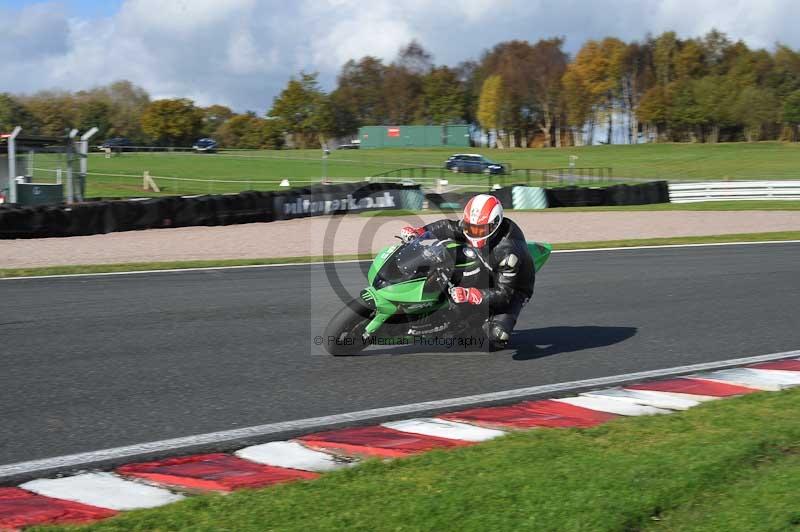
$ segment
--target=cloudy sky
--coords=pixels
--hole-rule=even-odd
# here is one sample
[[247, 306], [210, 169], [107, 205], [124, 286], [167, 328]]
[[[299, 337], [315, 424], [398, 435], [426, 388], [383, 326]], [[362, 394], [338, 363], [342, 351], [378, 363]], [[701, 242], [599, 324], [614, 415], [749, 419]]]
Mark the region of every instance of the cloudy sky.
[[239, 111], [250, 109], [263, 113], [292, 73], [302, 70], [319, 72], [324, 85], [330, 88], [343, 61], [370, 54], [391, 60], [402, 45], [415, 38], [434, 55], [436, 63], [452, 64], [479, 56], [482, 50], [502, 40], [566, 36], [568, 52], [575, 52], [586, 39], [613, 35], [629, 41], [671, 29], [683, 36], [700, 35], [715, 27], [755, 47], [771, 47], [778, 41], [800, 49], [800, 0], [402, 0], [74, 0], [70, 1], [0, 0], [0, 31], [4, 35], [0, 73], [0, 92], [31, 92], [51, 88], [79, 89], [126, 78], [146, 88], [155, 97], [189, 97], [201, 104], [224, 103]]

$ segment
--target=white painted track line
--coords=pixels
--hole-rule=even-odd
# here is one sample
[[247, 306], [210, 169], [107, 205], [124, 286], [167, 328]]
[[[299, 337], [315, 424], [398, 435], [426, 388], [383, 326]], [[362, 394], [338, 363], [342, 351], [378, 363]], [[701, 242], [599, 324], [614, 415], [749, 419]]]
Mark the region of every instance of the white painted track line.
[[251, 446], [238, 450], [234, 454], [240, 458], [266, 465], [318, 472], [329, 471], [342, 468], [357, 463], [338, 460], [330, 454], [310, 449], [297, 442], [291, 441], [276, 441], [259, 445]]
[[[373, 259], [360, 259], [338, 260], [333, 259], [327, 262], [304, 262], [273, 264], [190, 268], [165, 269], [95, 273], [63, 274], [38, 276], [0, 277], [0, 281], [70, 278], [101, 276], [112, 276], [146, 274], [163, 273], [181, 273], [205, 271], [287, 267], [308, 266], [314, 266], [330, 264], [341, 264], [365, 262], [371, 262]], [[552, 254], [567, 253], [576, 253], [614, 251], [627, 251], [661, 249], [707, 247], [753, 245], [783, 244], [800, 243], [800, 240], [761, 241], [706, 243], [618, 247], [577, 249], [571, 250], [553, 250]]]
[[772, 370], [762, 370], [747, 368], [735, 368], [709, 372], [697, 375], [695, 377], [710, 380], [742, 385], [753, 388], [769, 391], [775, 391], [794, 386], [800, 385], [800, 375], [795, 372], [783, 372]]
[[404, 432], [472, 442], [478, 442], [487, 441], [503, 435], [505, 431], [480, 427], [464, 423], [435, 418], [418, 418], [384, 423], [384, 427]]
[[800, 243], [800, 240], [776, 240], [774, 241], [759, 241], [728, 242], [685, 244], [669, 244], [659, 245], [618, 247], [598, 248], [592, 248], [569, 250], [554, 250], [553, 253], [579, 253], [584, 252], [607, 251], [639, 250], [658, 249], [681, 248], [708, 247], [730, 246], [741, 245], [783, 244], [794, 243]]
[[699, 401], [686, 398], [680, 398], [669, 395], [662, 392], [637, 390], [627, 390], [623, 388], [613, 388], [583, 393], [579, 395], [588, 397], [611, 398], [636, 404], [658, 408], [674, 410], [686, 410], [700, 404]]
[[667, 414], [671, 412], [668, 410], [628, 402], [611, 398], [601, 397], [578, 396], [555, 399], [556, 401], [597, 411], [610, 413], [625, 416], [635, 416], [646, 415]]
[[130, 510], [157, 507], [184, 499], [183, 495], [176, 494], [164, 489], [121, 478], [111, 473], [85, 473], [74, 476], [52, 479], [39, 479], [22, 484], [20, 487], [35, 493], [49, 497], [73, 501], [98, 507], [116, 510]]
[[244, 439], [267, 438], [273, 435], [291, 431], [297, 433], [324, 429], [336, 425], [397, 416], [413, 415], [434, 410], [444, 411], [533, 397], [542, 397], [582, 390], [612, 386], [661, 378], [790, 358], [798, 358], [800, 350], [711, 362], [583, 380], [564, 382], [483, 394], [359, 411], [355, 412], [289, 421], [138, 444], [10, 464], [0, 465], [0, 480], [17, 475], [28, 475], [39, 472], [57, 470], [62, 471], [79, 468], [87, 468], [105, 461], [131, 459], [154, 453], [176, 452], [180, 450], [205, 446], [215, 446]]

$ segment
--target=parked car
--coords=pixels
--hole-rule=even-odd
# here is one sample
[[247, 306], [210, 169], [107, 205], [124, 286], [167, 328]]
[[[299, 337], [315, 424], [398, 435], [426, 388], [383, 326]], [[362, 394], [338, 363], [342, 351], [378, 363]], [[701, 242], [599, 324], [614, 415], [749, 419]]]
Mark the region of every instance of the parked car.
[[479, 154], [455, 154], [448, 159], [445, 163], [445, 168], [453, 172], [470, 173], [498, 174], [502, 174], [506, 173], [506, 169], [504, 165], [494, 162]]
[[214, 139], [208, 138], [201, 138], [196, 141], [193, 146], [194, 152], [203, 153], [212, 153], [216, 152], [217, 147], [217, 143]]
[[337, 149], [339, 150], [348, 149], [359, 149], [360, 147], [360, 140], [354, 140], [349, 143], [344, 144], [337, 146], [336, 150]]
[[129, 151], [133, 147], [133, 143], [129, 139], [122, 137], [114, 137], [103, 142], [99, 147], [102, 150], [110, 149], [114, 152], [118, 153], [124, 151]]

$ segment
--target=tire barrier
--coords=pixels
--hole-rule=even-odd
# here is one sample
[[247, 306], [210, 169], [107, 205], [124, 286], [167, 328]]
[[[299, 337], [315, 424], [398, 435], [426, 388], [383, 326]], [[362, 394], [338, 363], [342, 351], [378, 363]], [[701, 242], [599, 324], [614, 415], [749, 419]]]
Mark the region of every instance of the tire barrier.
[[639, 205], [646, 204], [669, 203], [669, 189], [666, 181], [657, 181], [632, 185], [615, 185], [607, 187], [564, 187], [545, 190], [549, 207], [602, 206]]
[[566, 187], [546, 189], [546, 196], [549, 207], [598, 206], [605, 205], [605, 201], [606, 195], [604, 189], [572, 186]]
[[87, 202], [70, 206], [47, 206], [13, 207], [4, 205], [0, 210], [0, 239], [80, 236], [156, 228], [227, 225], [290, 219], [294, 218], [380, 209], [420, 209], [422, 205], [422, 193], [418, 186], [406, 186], [389, 183], [355, 183], [320, 186], [276, 192], [248, 191], [236, 194], [190, 196], [174, 196], [157, 198]]
[[[0, 208], [0, 239], [80, 236], [155, 228], [226, 225], [291, 219], [305, 217], [385, 209], [421, 210], [424, 196], [431, 208], [460, 210], [475, 193], [423, 194], [418, 185], [408, 186], [391, 183], [348, 183], [294, 189], [277, 192], [248, 191], [237, 194], [210, 195], [88, 202], [71, 206], [43, 206], [15, 207], [4, 205]], [[669, 202], [669, 189], [665, 181], [631, 185], [617, 185], [603, 188], [567, 187], [544, 190], [517, 185], [490, 192], [505, 205], [517, 208], [538, 208], [542, 203], [542, 194], [549, 207], [624, 205], [634, 205]]]
[[276, 220], [285, 220], [303, 217], [346, 213], [373, 210], [413, 208], [421, 207], [421, 193], [419, 185], [407, 186], [390, 183], [348, 183], [336, 185], [325, 185], [307, 188], [299, 188], [273, 194], [273, 212]]

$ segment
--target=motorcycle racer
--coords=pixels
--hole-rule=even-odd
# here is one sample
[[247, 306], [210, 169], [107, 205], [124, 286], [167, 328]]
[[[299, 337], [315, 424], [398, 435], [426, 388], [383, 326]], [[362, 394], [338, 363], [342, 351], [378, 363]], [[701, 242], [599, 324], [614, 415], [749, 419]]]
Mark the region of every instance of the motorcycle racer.
[[[406, 242], [429, 235], [441, 240], [450, 239], [468, 244], [478, 260], [480, 267], [470, 272], [465, 272], [461, 285], [451, 288], [450, 295], [453, 302], [459, 305], [467, 304], [486, 315], [483, 325], [483, 330], [494, 348], [504, 348], [507, 344], [522, 309], [533, 295], [535, 282], [535, 268], [523, 233], [517, 224], [504, 216], [502, 204], [496, 197], [486, 194], [480, 194], [470, 199], [465, 206], [462, 217], [458, 220], [443, 219], [419, 228], [404, 227], [399, 236]], [[480, 271], [486, 275], [477, 275]]]

